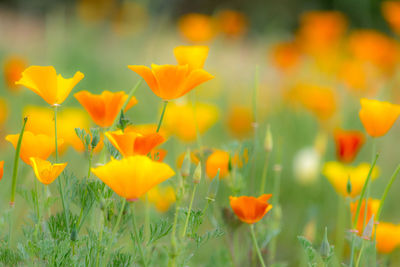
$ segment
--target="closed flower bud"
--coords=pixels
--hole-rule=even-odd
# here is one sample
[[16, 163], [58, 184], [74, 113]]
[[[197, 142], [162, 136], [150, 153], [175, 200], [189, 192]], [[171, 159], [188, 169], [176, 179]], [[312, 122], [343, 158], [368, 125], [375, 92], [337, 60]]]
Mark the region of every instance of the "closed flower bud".
[[327, 236], [327, 228], [325, 227], [324, 239], [323, 240], [320, 249], [320, 254], [323, 259], [327, 259], [330, 255], [330, 245]]
[[373, 230], [374, 226], [374, 215], [373, 213], [365, 228], [364, 229], [363, 233], [362, 234], [362, 238], [368, 240], [370, 240]]
[[198, 164], [194, 172], [193, 177], [193, 182], [196, 184], [200, 183], [202, 174], [202, 170], [201, 163], [198, 163]]
[[219, 183], [219, 178], [220, 170], [218, 169], [217, 175], [215, 177], [211, 182], [209, 187], [208, 194], [206, 198], [209, 201], [215, 201], [216, 196], [218, 191]]
[[264, 147], [265, 151], [270, 152], [272, 151], [273, 147], [273, 141], [272, 134], [270, 129], [270, 125], [267, 125], [266, 135], [264, 141]]
[[188, 150], [185, 155], [181, 168], [181, 174], [183, 178], [185, 178], [189, 176], [190, 174], [191, 161], [190, 156], [190, 151]]

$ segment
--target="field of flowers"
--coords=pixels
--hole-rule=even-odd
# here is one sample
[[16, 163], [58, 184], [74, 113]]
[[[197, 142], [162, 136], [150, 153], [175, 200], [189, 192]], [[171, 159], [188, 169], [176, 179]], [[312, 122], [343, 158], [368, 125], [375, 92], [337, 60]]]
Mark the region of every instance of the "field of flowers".
[[0, 5], [0, 60], [2, 65], [0, 105], [0, 266], [350, 266], [400, 266], [400, 211], [398, 207], [400, 183], [397, 179], [400, 168], [400, 151], [398, 147], [400, 104], [400, 44], [400, 2], [388, 1], [382, 3], [379, 10], [385, 24], [382, 30], [355, 27], [343, 12], [310, 10], [299, 15], [296, 29], [253, 34], [251, 20], [246, 13], [232, 9], [218, 9], [212, 14], [186, 13], [178, 18], [168, 17], [168, 12], [155, 16], [145, 1], [102, 1], [80, 0], [73, 6], [59, 7], [40, 15], [27, 14]]

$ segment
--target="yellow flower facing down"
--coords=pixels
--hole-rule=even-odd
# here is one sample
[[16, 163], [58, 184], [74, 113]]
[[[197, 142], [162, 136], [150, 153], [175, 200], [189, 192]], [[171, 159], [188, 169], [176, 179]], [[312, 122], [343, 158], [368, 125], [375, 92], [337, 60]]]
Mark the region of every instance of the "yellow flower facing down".
[[172, 204], [176, 202], [176, 195], [174, 190], [173, 187], [169, 186], [163, 187], [157, 186], [153, 188], [152, 188], [147, 194], [148, 201], [153, 204], [157, 210], [161, 212], [165, 212], [168, 211]]
[[169, 134], [173, 134], [177, 136], [180, 140], [184, 141], [189, 142], [196, 140], [196, 123], [200, 134], [203, 134], [214, 125], [217, 121], [219, 112], [216, 106], [204, 103], [196, 103], [194, 108], [191, 103], [185, 103], [181, 104], [175, 103], [170, 103], [167, 111], [164, 118], [163, 127]]
[[[22, 140], [20, 153], [20, 157], [26, 164], [30, 165], [31, 163], [30, 158], [32, 157], [39, 158], [45, 160], [53, 153], [55, 146], [55, 142], [54, 138], [46, 135], [40, 134], [34, 134], [31, 132], [25, 130]], [[7, 135], [5, 139], [13, 145], [15, 150], [19, 138], [19, 134], [15, 134], [13, 135]], [[57, 141], [59, 147], [64, 143], [63, 139], [58, 139]]]
[[399, 116], [400, 114], [400, 105], [391, 104], [390, 102], [385, 102], [381, 101], [362, 98], [360, 101], [361, 105], [361, 109], [359, 115], [361, 121], [368, 134], [373, 137], [380, 137], [386, 134], [391, 128]]
[[48, 104], [53, 105], [58, 105], [62, 104], [69, 94], [73, 88], [80, 80], [84, 78], [84, 74], [78, 71], [72, 78], [67, 79], [63, 78], [60, 74], [57, 75], [56, 71], [53, 66], [31, 66], [22, 72], [22, 77], [16, 84], [22, 85], [26, 87], [43, 98]]
[[174, 48], [174, 54], [177, 61], [179, 65], [188, 65], [190, 70], [203, 68], [205, 62], [207, 58], [209, 50], [209, 46], [179, 46]]
[[[367, 163], [362, 163], [357, 166], [350, 166], [337, 162], [326, 162], [323, 168], [323, 174], [329, 181], [335, 189], [337, 193], [345, 197], [349, 196], [353, 198], [360, 194], [361, 191], [369, 172], [371, 165]], [[377, 165], [371, 173], [371, 179], [374, 180], [378, 177], [379, 171]], [[351, 191], [349, 194], [347, 191], [347, 187], [349, 179], [351, 184]]]
[[51, 162], [39, 158], [31, 157], [30, 159], [31, 165], [34, 171], [36, 178], [42, 183], [46, 185], [50, 184], [60, 175], [67, 165], [67, 163], [63, 163], [53, 164]]
[[111, 161], [104, 165], [96, 168], [92, 168], [93, 173], [113, 190], [118, 195], [125, 198], [129, 201], [133, 201], [136, 200], [146, 193], [155, 186], [172, 177], [175, 173], [170, 167], [170, 166], [164, 163], [153, 161], [146, 156], [136, 155], [135, 156], [127, 157], [120, 160], [111, 159]]
[[203, 83], [215, 77], [202, 69], [197, 69], [191, 70], [188, 65], [161, 65], [151, 64], [151, 70], [148, 66], [134, 65], [127, 66], [133, 71], [142, 77], [146, 82], [155, 95], [156, 95], [164, 100], [169, 100], [176, 99], [184, 95]]
[[379, 222], [378, 226], [376, 228], [376, 247], [378, 252], [383, 254], [387, 254], [393, 252], [394, 249], [400, 246], [400, 225], [384, 222]]

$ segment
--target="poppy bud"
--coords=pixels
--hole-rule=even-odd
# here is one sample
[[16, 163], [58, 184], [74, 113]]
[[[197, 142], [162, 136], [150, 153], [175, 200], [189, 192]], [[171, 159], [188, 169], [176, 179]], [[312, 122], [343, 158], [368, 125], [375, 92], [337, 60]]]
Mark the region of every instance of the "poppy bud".
[[184, 158], [181, 168], [181, 174], [184, 179], [190, 175], [190, 169], [191, 165], [190, 158], [190, 152], [188, 149], [187, 151]]
[[273, 147], [273, 141], [272, 134], [270, 129], [270, 125], [268, 123], [266, 133], [264, 141], [264, 147], [265, 151], [270, 152], [272, 151]]
[[218, 168], [217, 174], [213, 180], [211, 181], [206, 199], [210, 201], [215, 201], [216, 196], [218, 191], [219, 183], [219, 177], [220, 171]]
[[320, 249], [320, 254], [323, 259], [327, 259], [330, 255], [330, 245], [327, 236], [327, 227], [325, 227], [324, 239], [323, 240]]
[[365, 228], [364, 229], [363, 233], [362, 234], [362, 238], [368, 240], [370, 240], [373, 230], [374, 226], [374, 215], [373, 213]]
[[200, 183], [202, 174], [202, 170], [201, 163], [199, 162], [194, 172], [193, 177], [193, 182], [196, 184]]

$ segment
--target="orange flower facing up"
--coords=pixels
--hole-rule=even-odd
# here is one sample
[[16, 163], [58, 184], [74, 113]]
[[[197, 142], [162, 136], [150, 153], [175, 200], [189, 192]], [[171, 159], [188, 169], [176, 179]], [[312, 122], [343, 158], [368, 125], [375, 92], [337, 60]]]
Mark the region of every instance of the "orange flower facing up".
[[164, 137], [158, 133], [154, 133], [143, 135], [137, 132], [133, 128], [128, 127], [124, 131], [120, 130], [104, 133], [113, 146], [125, 157], [131, 156], [137, 154], [146, 155], [152, 151], [156, 147], [161, 144], [165, 141]]
[[400, 225], [396, 225], [391, 223], [383, 222], [379, 222], [378, 226], [376, 228], [376, 247], [378, 252], [384, 254], [388, 254], [392, 252], [396, 248], [400, 246]]
[[39, 158], [31, 157], [30, 159], [31, 165], [34, 171], [36, 178], [42, 183], [46, 185], [50, 184], [60, 175], [67, 165], [67, 163], [63, 163], [53, 164], [51, 162]]
[[216, 150], [207, 158], [206, 163], [206, 173], [207, 175], [211, 180], [214, 179], [218, 172], [218, 170], [220, 171], [219, 176], [219, 178], [224, 178], [228, 175], [229, 171], [229, 164], [230, 156], [228, 152], [220, 150]]
[[145, 66], [133, 65], [127, 66], [133, 71], [142, 77], [146, 82], [155, 95], [156, 95], [164, 100], [169, 100], [176, 99], [184, 95], [199, 85], [215, 77], [202, 69], [195, 69], [191, 70], [188, 64], [184, 65], [160, 65], [152, 64], [151, 69]]
[[209, 50], [208, 46], [179, 46], [174, 48], [174, 54], [177, 61], [179, 65], [188, 65], [190, 70], [203, 68], [204, 65], [208, 55]]
[[383, 2], [382, 3], [382, 10], [383, 16], [388, 23], [392, 29], [392, 30], [398, 34], [400, 34], [400, 2], [398, 1], [385, 1]]
[[212, 17], [202, 14], [195, 13], [191, 13], [183, 16], [179, 19], [178, 23], [178, 27], [181, 35], [186, 39], [192, 42], [197, 43], [207, 42], [214, 38], [216, 34], [216, 23]]
[[349, 163], [354, 160], [365, 141], [365, 137], [363, 133], [355, 130], [353, 131], [339, 130], [339, 129], [334, 132], [334, 138], [336, 145], [336, 152], [338, 160], [339, 160], [345, 163]]
[[176, 202], [176, 195], [173, 187], [169, 186], [163, 187], [157, 186], [153, 188], [147, 193], [147, 195], [148, 201], [154, 205], [159, 212], [164, 212], [168, 211], [172, 204]]
[[248, 22], [247, 17], [242, 13], [238, 11], [232, 10], [222, 10], [224, 11], [220, 11], [217, 15], [218, 26], [222, 33], [229, 37], [239, 37], [245, 34], [247, 30]]
[[229, 110], [227, 118], [227, 124], [229, 131], [235, 138], [239, 138], [240, 139], [248, 137], [253, 131], [253, 124], [252, 126], [253, 118], [253, 113], [252, 111], [249, 107], [236, 105]]
[[135, 156], [127, 157], [120, 160], [111, 159], [109, 163], [96, 168], [92, 168], [92, 172], [113, 190], [115, 193], [129, 201], [135, 201], [146, 193], [152, 188], [173, 176], [175, 173], [167, 164], [153, 161], [146, 156], [136, 155]]
[[380, 137], [386, 134], [391, 128], [399, 116], [400, 114], [400, 105], [392, 104], [388, 102], [384, 102], [376, 100], [372, 100], [364, 98], [360, 100], [361, 105], [361, 109], [359, 115], [361, 121], [368, 134], [373, 137]]
[[8, 88], [14, 91], [19, 90], [19, 85], [15, 84], [22, 76], [22, 72], [26, 69], [27, 65], [27, 63], [24, 59], [20, 57], [13, 56], [8, 58], [7, 58], [4, 63], [4, 70], [3, 68], [4, 77], [7, 87]]
[[[34, 134], [28, 131], [25, 131], [22, 138], [21, 148], [20, 153], [20, 157], [26, 164], [31, 165], [30, 157], [39, 158], [45, 160], [53, 153], [55, 145], [54, 137], [49, 136], [41, 134]], [[5, 139], [11, 143], [14, 147], [14, 150], [17, 146], [18, 141], [19, 137], [19, 133], [14, 135], [7, 135]], [[58, 139], [57, 141], [59, 147], [64, 143], [63, 139]]]
[[[367, 202], [367, 209], [366, 206], [365, 208], [366, 204], [365, 198], [361, 204], [360, 211], [356, 227], [357, 230], [359, 235], [362, 236], [364, 228], [372, 217], [372, 216], [376, 217], [376, 215], [378, 211], [380, 203], [380, 200], [376, 199], [373, 199], [369, 198]], [[352, 215], [352, 219], [354, 222], [357, 209], [358, 201], [351, 203], [350, 204], [350, 208]], [[364, 220], [365, 218], [365, 222], [364, 224]]]
[[[128, 97], [126, 93], [122, 91], [113, 93], [109, 91], [103, 91], [100, 95], [96, 95], [91, 93], [87, 91], [81, 91], [73, 95], [85, 109], [89, 114], [93, 120], [98, 126], [105, 127], [110, 127], [120, 112], [120, 111]], [[135, 97], [132, 97], [124, 111], [125, 112], [133, 106], [137, 104], [137, 101]]]
[[58, 105], [62, 104], [69, 94], [73, 88], [80, 80], [84, 78], [84, 74], [78, 71], [72, 78], [67, 79], [63, 78], [60, 74], [57, 75], [56, 71], [53, 66], [31, 66], [22, 72], [22, 77], [16, 84], [22, 85], [26, 87], [43, 98], [48, 104], [53, 105]]
[[4, 161], [0, 161], [0, 182], [2, 178], [4, 173]]
[[278, 69], [284, 71], [288, 71], [294, 69], [300, 62], [301, 54], [299, 49], [297, 45], [293, 42], [285, 42], [283, 43], [279, 43], [277, 44], [273, 47], [271, 52], [272, 62]]
[[244, 196], [236, 197], [230, 196], [230, 205], [237, 217], [243, 222], [250, 224], [256, 223], [260, 220], [272, 209], [272, 205], [267, 202], [273, 194], [264, 194], [257, 198], [252, 196]]

